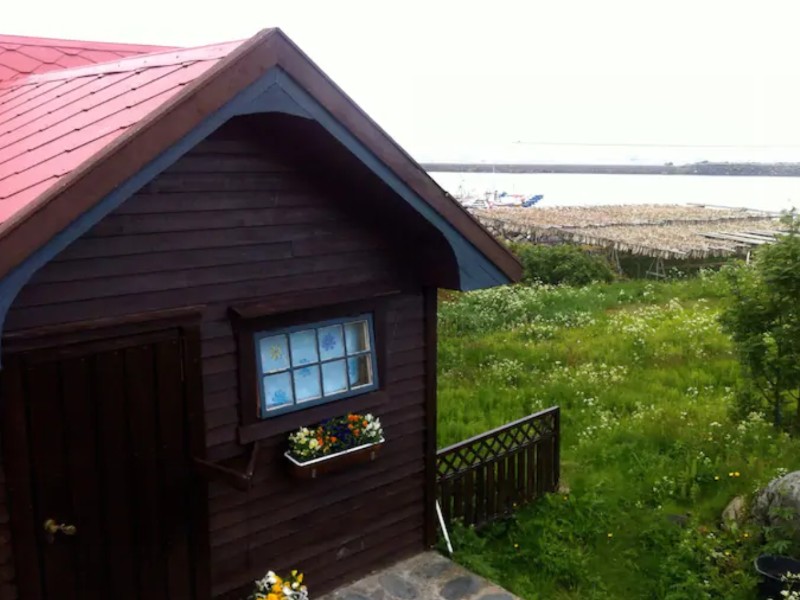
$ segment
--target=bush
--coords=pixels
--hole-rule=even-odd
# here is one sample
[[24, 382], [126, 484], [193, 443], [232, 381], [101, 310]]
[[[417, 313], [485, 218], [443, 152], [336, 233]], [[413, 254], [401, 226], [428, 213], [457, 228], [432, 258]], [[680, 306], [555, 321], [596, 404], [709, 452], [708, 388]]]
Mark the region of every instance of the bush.
[[524, 266], [524, 280], [531, 282], [536, 281], [552, 285], [565, 284], [579, 286], [587, 285], [594, 282], [611, 282], [614, 278], [614, 272], [606, 259], [600, 256], [587, 253], [577, 246], [567, 244], [550, 246], [544, 245], [519, 244], [513, 248]]
[[800, 294], [800, 230], [794, 221], [789, 234], [781, 237], [777, 243], [759, 248], [751, 265], [741, 264], [724, 269], [730, 284], [731, 296], [722, 315], [722, 324], [731, 335], [750, 387], [760, 391], [764, 400], [771, 406], [775, 425], [782, 426], [785, 407], [795, 407], [792, 429], [800, 434], [800, 308], [797, 299]]

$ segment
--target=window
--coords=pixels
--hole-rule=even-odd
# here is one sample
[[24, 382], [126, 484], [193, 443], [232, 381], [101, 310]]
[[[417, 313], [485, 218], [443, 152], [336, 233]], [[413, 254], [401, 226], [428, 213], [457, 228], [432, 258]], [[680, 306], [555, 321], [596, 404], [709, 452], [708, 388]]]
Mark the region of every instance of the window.
[[363, 393], [377, 388], [377, 375], [372, 314], [365, 314], [355, 317], [326, 321], [279, 330], [256, 333], [255, 338], [256, 363], [259, 377], [259, 417], [263, 418]]

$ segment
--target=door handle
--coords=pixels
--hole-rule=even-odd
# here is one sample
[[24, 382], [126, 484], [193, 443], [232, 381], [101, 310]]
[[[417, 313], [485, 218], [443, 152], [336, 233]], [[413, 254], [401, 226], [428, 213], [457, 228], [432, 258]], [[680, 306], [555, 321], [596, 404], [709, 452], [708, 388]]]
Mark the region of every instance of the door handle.
[[49, 543], [52, 543], [56, 534], [60, 533], [66, 536], [73, 536], [77, 533], [77, 529], [74, 525], [62, 523], [58, 524], [54, 519], [50, 518], [44, 522], [43, 527], [47, 535]]

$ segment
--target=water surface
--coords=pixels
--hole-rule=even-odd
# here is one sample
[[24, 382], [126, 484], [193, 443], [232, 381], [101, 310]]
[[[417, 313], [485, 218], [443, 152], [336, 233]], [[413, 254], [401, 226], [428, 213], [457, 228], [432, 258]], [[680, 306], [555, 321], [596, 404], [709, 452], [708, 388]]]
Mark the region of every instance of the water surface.
[[544, 198], [538, 206], [563, 206], [617, 204], [680, 204], [693, 203], [765, 210], [777, 212], [795, 207], [800, 208], [800, 177], [737, 177], [715, 176], [569, 174], [502, 174], [480, 173], [431, 173], [432, 177], [451, 194], [457, 195], [461, 192], [479, 196], [494, 191], [528, 195], [543, 194]]

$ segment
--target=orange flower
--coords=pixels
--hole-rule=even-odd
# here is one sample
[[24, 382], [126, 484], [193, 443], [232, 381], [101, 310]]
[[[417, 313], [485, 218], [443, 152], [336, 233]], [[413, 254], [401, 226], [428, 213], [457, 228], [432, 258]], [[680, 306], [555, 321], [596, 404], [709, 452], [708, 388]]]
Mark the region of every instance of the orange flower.
[[365, 419], [362, 424], [365, 427], [367, 427], [368, 423]]
[[320, 436], [318, 439], [317, 437], [317, 440], [320, 446], [324, 445], [323, 444], [323, 440]]
[[356, 428], [353, 432], [354, 436], [358, 437], [360, 435], [360, 431], [357, 429]]
[[335, 436], [332, 436], [330, 439], [330, 440], [332, 443], [336, 443], [337, 439]]

